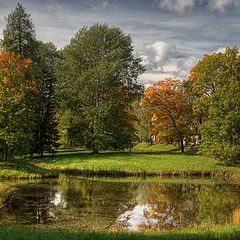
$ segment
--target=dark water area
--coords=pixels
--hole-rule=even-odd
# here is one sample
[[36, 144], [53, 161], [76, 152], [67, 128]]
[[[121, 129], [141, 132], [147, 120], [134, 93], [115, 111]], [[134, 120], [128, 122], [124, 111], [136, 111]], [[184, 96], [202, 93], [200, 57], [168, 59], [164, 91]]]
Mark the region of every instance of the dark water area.
[[204, 225], [227, 224], [236, 225], [240, 224], [240, 185], [222, 184], [196, 184], [158, 183], [151, 183], [143, 181], [139, 182], [129, 182], [107, 181], [73, 178], [65, 178], [57, 180], [33, 182], [10, 183], [5, 181], [0, 183], [0, 190], [2, 185], [16, 185], [16, 190], [5, 205], [0, 206], [0, 225], [21, 225], [44, 228], [56, 228], [76, 230], [93, 231], [109, 230], [110, 231], [118, 230], [141, 231], [149, 230], [156, 231], [200, 225]]

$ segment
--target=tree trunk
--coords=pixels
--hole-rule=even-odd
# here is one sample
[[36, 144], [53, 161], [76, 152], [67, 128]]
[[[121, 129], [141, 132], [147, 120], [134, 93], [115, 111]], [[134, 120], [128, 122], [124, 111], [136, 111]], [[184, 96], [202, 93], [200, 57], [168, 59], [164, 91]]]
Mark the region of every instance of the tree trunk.
[[182, 138], [179, 143], [180, 147], [181, 153], [184, 153], [184, 143]]
[[94, 145], [96, 144], [93, 144], [92, 149], [92, 153], [94, 154], [98, 154], [99, 152], [98, 148]]
[[43, 156], [43, 148], [42, 150], [41, 148], [40, 153], [41, 159]]
[[99, 152], [97, 148], [93, 148], [92, 154], [93, 153], [94, 154], [98, 154]]

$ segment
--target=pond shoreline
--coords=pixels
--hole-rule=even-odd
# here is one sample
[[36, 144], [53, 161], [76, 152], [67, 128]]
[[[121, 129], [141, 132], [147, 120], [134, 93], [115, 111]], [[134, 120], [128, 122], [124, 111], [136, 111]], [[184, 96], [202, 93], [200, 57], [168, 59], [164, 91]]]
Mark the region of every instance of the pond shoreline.
[[82, 176], [125, 177], [173, 177], [186, 178], [197, 177], [202, 178], [207, 177], [209, 178], [240, 179], [240, 167], [227, 166], [215, 159], [202, 156], [190, 149], [181, 154], [175, 146], [167, 145], [152, 146], [144, 145], [144, 149], [138, 148], [131, 152], [102, 152], [98, 154], [93, 154], [87, 151], [60, 151], [53, 155], [45, 154], [43, 158], [35, 157], [18, 158], [10, 162], [0, 162], [0, 179], [30, 179], [53, 178], [58, 178], [60, 173], [72, 174]]
[[180, 178], [211, 178], [215, 179], [219, 178], [227, 180], [235, 179], [240, 177], [240, 173], [229, 171], [221, 171], [217, 170], [213, 171], [183, 171], [153, 172], [149, 172], [145, 171], [141, 172], [114, 171], [104, 170], [92, 170], [84, 169], [86, 170], [76, 169], [63, 169], [65, 170], [57, 169], [47, 169], [48, 173], [43, 174], [39, 173], [40, 174], [33, 174], [25, 172], [20, 172], [17, 174], [12, 174], [10, 170], [10, 174], [6, 173], [4, 175], [0, 172], [0, 180], [8, 180], [27, 179], [31, 180], [32, 179], [58, 179], [61, 173], [66, 174], [77, 176], [90, 177], [139, 177], [143, 178], [148, 177], [156, 177], [163, 178], [167, 177]]

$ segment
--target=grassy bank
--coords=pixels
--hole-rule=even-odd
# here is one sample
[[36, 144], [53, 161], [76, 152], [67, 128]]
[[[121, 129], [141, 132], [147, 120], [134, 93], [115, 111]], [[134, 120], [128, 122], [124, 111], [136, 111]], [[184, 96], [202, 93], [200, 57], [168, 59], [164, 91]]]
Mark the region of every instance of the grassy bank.
[[150, 146], [141, 144], [131, 152], [107, 152], [94, 155], [89, 152], [60, 152], [56, 155], [34, 160], [35, 165], [41, 168], [63, 172], [73, 173], [85, 175], [95, 175], [106, 176], [110, 175], [117, 176], [176, 176], [180, 177], [201, 176], [211, 176], [215, 177], [222, 176], [228, 177], [233, 174], [237, 175], [240, 173], [240, 169], [236, 167], [228, 167], [223, 165], [218, 161], [212, 158], [209, 158], [198, 155], [190, 150], [183, 154], [179, 152], [177, 148], [173, 146], [157, 145]]
[[0, 227], [0, 239], [3, 240], [56, 240], [92, 240], [96, 239], [101, 240], [138, 240], [173, 240], [211, 240], [236, 240], [240, 238], [240, 227], [216, 227], [208, 229], [193, 229], [177, 231], [158, 233], [160, 234], [154, 234], [120, 233], [79, 233], [75, 232], [55, 231], [44, 231], [25, 229]]
[[0, 179], [32, 179], [41, 178], [56, 177], [59, 175], [54, 172], [35, 166], [32, 165], [29, 159], [16, 159], [16, 160], [9, 162], [0, 162]]
[[0, 208], [6, 204], [7, 203], [8, 203], [11, 198], [11, 196], [15, 193], [16, 189], [16, 188], [7, 184], [4, 184], [0, 182]]
[[103, 152], [97, 155], [92, 154], [91, 152], [83, 151], [77, 151], [73, 152], [69, 151], [60, 151], [54, 155], [45, 155], [44, 158], [28, 158], [20, 159], [20, 158], [8, 163], [0, 162], [0, 178], [11, 179], [29, 179], [53, 177], [57, 177], [58, 176], [57, 172], [62, 172], [76, 174], [80, 174], [86, 176], [127, 176], [137, 176], [141, 177], [150, 176], [174, 176], [183, 178], [195, 176], [200, 177], [226, 177], [228, 178], [233, 175], [240, 176], [240, 169], [237, 167], [229, 167], [225, 166], [215, 159], [201, 156], [194, 151], [189, 149], [184, 153], [180, 153], [177, 147], [170, 145], [155, 145], [139, 144], [130, 152]]

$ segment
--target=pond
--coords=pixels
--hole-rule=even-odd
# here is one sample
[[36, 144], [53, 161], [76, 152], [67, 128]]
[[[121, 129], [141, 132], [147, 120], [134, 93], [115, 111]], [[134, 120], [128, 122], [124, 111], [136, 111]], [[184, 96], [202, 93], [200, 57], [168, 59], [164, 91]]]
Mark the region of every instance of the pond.
[[231, 224], [233, 225], [240, 224], [240, 186], [235, 184], [230, 184], [224, 183], [194, 184], [150, 182], [145, 180], [139, 181], [134, 181], [98, 180], [86, 178], [64, 177], [57, 180], [48, 180], [33, 182], [0, 182], [1, 185], [17, 186], [7, 204], [0, 206], [0, 225], [24, 225], [41, 228], [58, 228], [75, 230], [96, 231], [106, 230], [113, 231], [121, 230], [138, 231], [159, 231], [190, 226], [202, 225]]

